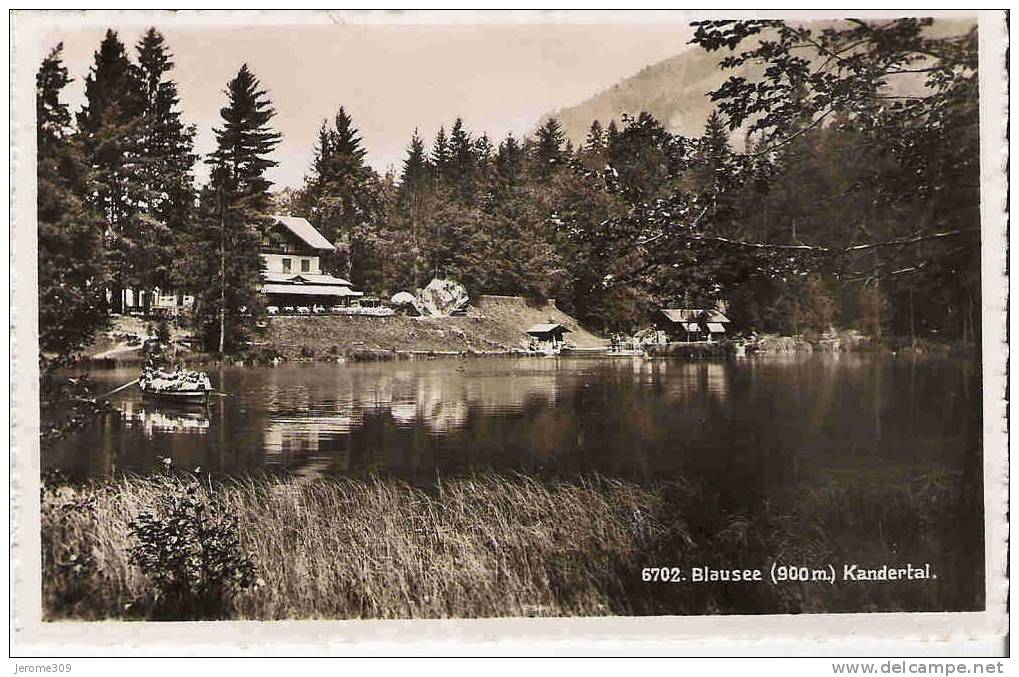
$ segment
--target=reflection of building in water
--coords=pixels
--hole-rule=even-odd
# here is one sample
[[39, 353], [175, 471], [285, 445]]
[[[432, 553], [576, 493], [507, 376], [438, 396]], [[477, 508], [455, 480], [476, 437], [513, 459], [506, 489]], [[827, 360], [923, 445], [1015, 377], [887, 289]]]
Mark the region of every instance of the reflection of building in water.
[[475, 408], [488, 413], [518, 413], [523, 411], [528, 403], [537, 399], [551, 405], [556, 402], [557, 386], [555, 372], [549, 371], [537, 374], [524, 374], [507, 377], [504, 373], [488, 378], [483, 374], [431, 373], [416, 375], [411, 372], [401, 372], [391, 379], [384, 379], [375, 386], [371, 403], [362, 395], [360, 402], [374, 411], [382, 413], [388, 412], [398, 425], [410, 426], [420, 421], [433, 432], [444, 433], [463, 427], [467, 423], [469, 410]]
[[466, 428], [472, 409], [489, 414], [520, 414], [531, 406], [555, 404], [559, 378], [555, 370], [546, 368], [522, 370], [509, 377], [500, 369], [493, 373], [457, 370], [455, 363], [446, 363], [447, 369], [436, 369], [430, 365], [381, 374], [377, 371], [352, 369], [335, 382], [312, 385], [281, 376], [265, 385], [265, 394], [271, 415], [264, 429], [263, 448], [269, 463], [287, 465], [297, 472], [313, 469], [331, 468], [342, 472], [351, 462], [352, 450], [384, 450], [389, 443], [379, 437], [387, 428], [416, 429], [434, 436], [445, 436]]
[[705, 383], [707, 392], [716, 397], [721, 403], [726, 401], [728, 385], [728, 376], [724, 364], [710, 363], [706, 365], [706, 372]]
[[462, 399], [445, 399], [440, 390], [422, 393], [417, 402], [418, 416], [433, 433], [446, 433], [461, 427], [465, 425], [468, 417], [468, 404]]
[[155, 432], [204, 434], [209, 430], [210, 421], [204, 408], [187, 409], [163, 408], [128, 400], [124, 400], [119, 407], [125, 421], [131, 424], [141, 427], [146, 437], [151, 438]]
[[349, 434], [352, 429], [361, 423], [361, 417], [356, 418], [344, 415], [335, 416], [285, 417], [273, 417], [265, 428], [265, 449], [269, 452], [289, 454], [298, 454], [308, 452], [316, 452], [320, 447], [320, 439], [326, 437], [335, 437]]
[[727, 401], [729, 388], [729, 374], [727, 365], [723, 363], [688, 362], [675, 360], [655, 360], [655, 377], [662, 385], [665, 391], [670, 397], [684, 401], [709, 397], [723, 403]]
[[418, 409], [416, 401], [412, 401], [406, 402], [395, 402], [391, 405], [390, 414], [393, 419], [396, 423], [405, 426], [411, 426], [418, 417]]
[[331, 465], [343, 471], [349, 463], [349, 451], [345, 443], [346, 438], [353, 429], [363, 424], [363, 416], [336, 415], [332, 416], [310, 416], [305, 418], [289, 416], [279, 416], [271, 419], [265, 429], [263, 446], [269, 463], [297, 464], [298, 474], [313, 475], [321, 473]]

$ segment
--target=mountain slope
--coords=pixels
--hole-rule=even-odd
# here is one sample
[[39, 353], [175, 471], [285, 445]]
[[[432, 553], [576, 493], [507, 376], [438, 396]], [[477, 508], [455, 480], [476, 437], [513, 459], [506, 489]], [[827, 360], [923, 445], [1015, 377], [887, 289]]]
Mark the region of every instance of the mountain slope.
[[597, 94], [575, 106], [556, 111], [552, 115], [558, 118], [567, 137], [577, 144], [583, 142], [593, 120], [600, 120], [604, 126], [613, 118], [618, 122], [624, 112], [634, 116], [645, 110], [662, 122], [669, 131], [686, 135], [699, 136], [714, 105], [706, 95], [721, 84], [734, 71], [723, 71], [716, 66], [723, 55], [692, 48], [685, 52], [643, 69], [638, 73]]
[[[710, 53], [692, 46], [680, 54], [650, 66], [574, 106], [558, 110], [544, 117], [541, 123], [553, 116], [558, 118], [566, 135], [575, 145], [583, 142], [593, 121], [598, 120], [605, 126], [611, 120], [620, 121], [623, 113], [635, 116], [643, 111], [649, 112], [671, 132], [691, 136], [701, 136], [709, 114], [715, 107], [707, 93], [717, 88], [731, 75], [740, 75], [752, 79], [760, 75], [761, 66], [750, 66], [726, 71], [718, 67], [718, 62], [731, 53], [727, 50]], [[933, 37], [964, 34], [975, 22], [963, 19], [940, 19], [926, 33]], [[902, 78], [893, 87], [897, 93], [913, 92], [922, 87], [922, 77]], [[743, 140], [740, 134], [734, 141], [741, 147]], [[817, 27], [832, 25], [819, 23]]]

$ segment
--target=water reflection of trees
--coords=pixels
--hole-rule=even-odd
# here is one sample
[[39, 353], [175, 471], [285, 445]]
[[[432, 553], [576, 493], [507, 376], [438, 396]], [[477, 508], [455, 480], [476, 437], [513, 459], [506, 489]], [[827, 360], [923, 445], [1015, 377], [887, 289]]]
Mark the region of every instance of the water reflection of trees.
[[983, 551], [982, 468], [979, 368], [969, 363], [943, 359], [843, 355], [692, 362], [663, 359], [473, 361], [460, 370], [457, 363], [293, 368], [274, 370], [222, 370], [215, 378], [232, 396], [214, 399], [209, 412], [180, 412], [125, 397], [120, 415], [108, 415], [44, 459], [44, 467], [59, 466], [73, 476], [110, 476], [124, 470], [148, 474], [159, 470], [157, 457], [169, 456], [177, 467], [236, 473], [282, 466], [299, 477], [391, 475], [419, 483], [474, 471], [519, 471], [542, 477], [592, 473], [648, 481], [682, 478], [697, 487], [704, 521], [720, 528], [731, 515], [787, 514], [814, 492], [841, 485], [864, 497], [890, 495], [881, 488], [905, 478], [932, 476], [949, 484], [955, 521], [945, 523], [938, 568], [962, 583], [951, 590], [960, 607], [982, 597], [981, 558], [971, 555]]
[[477, 361], [465, 366], [412, 365], [405, 368], [346, 370], [341, 379], [294, 382], [287, 376], [266, 384], [266, 401], [271, 409], [263, 444], [270, 461], [296, 465], [335, 456], [332, 470], [372, 472], [387, 469], [400, 473], [498, 467], [526, 470], [577, 472], [593, 471], [650, 476], [662, 460], [674, 452], [674, 428], [667, 421], [696, 426], [708, 401], [721, 407], [727, 398], [728, 378], [726, 364], [629, 359], [621, 360], [526, 360], [514, 365]]
[[775, 495], [775, 487], [810, 484], [833, 472], [861, 477], [890, 467], [963, 469], [962, 450], [972, 448], [970, 466], [979, 468], [979, 378], [952, 361], [846, 355], [713, 361], [605, 359], [487, 360], [371, 365], [312, 365], [260, 370], [224, 369], [213, 377], [232, 396], [214, 399], [208, 413], [178, 412], [126, 398], [121, 415], [107, 417], [48, 456], [45, 463], [99, 476], [120, 470], [150, 472], [157, 456], [170, 456], [176, 465], [236, 473], [273, 465], [316, 472], [364, 475], [373, 472], [414, 478], [491, 469], [556, 474], [595, 472], [644, 479], [685, 476], [715, 488], [719, 506], [746, 506]]
[[426, 431], [434, 436], [447, 436], [466, 427], [472, 410], [489, 415], [516, 415], [538, 403], [553, 405], [556, 399], [556, 370], [547, 368], [507, 373], [501, 370], [481, 370], [471, 373], [460, 372], [449, 363], [451, 368], [443, 370], [402, 369], [381, 373], [351, 371], [346, 378], [329, 383], [294, 384], [288, 380], [270, 381], [265, 388], [267, 408], [271, 411], [264, 440], [264, 449], [270, 456], [281, 455], [291, 460], [306, 460], [321, 456], [325, 445], [335, 454], [337, 440], [365, 427], [367, 419], [387, 418], [394, 427]]
[[150, 473], [162, 467], [160, 459], [169, 458], [175, 466], [184, 468], [209, 467], [206, 451], [212, 426], [208, 409], [204, 407], [185, 407], [146, 402], [128, 397], [114, 402], [114, 409], [101, 416], [92, 424], [49, 450], [44, 459], [44, 467], [60, 467], [71, 476], [82, 478], [89, 476], [110, 477], [123, 472]]

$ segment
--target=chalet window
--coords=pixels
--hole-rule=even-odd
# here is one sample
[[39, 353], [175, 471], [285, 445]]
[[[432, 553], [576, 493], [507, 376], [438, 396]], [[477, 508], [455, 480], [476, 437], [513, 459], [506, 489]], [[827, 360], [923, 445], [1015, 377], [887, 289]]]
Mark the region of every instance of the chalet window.
[[305, 273], [310, 271], [310, 259], [301, 259], [301, 272], [305, 272]]
[[281, 260], [282, 264], [283, 272], [291, 272], [291, 259], [287, 258], [284, 258]]

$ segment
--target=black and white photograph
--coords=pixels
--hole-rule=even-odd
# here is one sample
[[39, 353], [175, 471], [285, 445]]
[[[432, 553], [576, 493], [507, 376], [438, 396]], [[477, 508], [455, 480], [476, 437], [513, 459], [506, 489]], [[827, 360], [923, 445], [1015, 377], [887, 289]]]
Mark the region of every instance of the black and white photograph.
[[860, 630], [901, 616], [970, 619], [986, 635], [1005, 635], [1006, 433], [1006, 12], [347, 12], [34, 11], [12, 14], [12, 134], [12, 332], [15, 507], [24, 613], [55, 629], [186, 627], [188, 622], [678, 618], [739, 617], [750, 627], [773, 617], [854, 618]]

